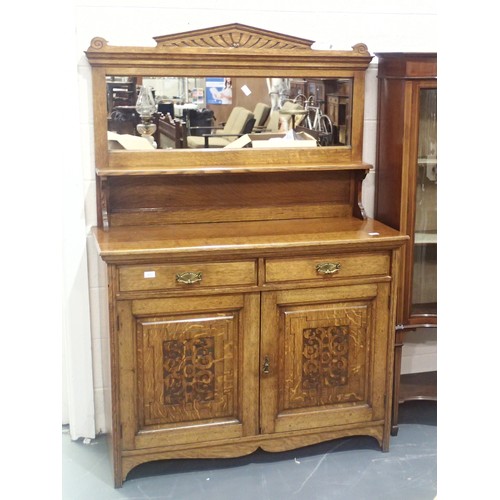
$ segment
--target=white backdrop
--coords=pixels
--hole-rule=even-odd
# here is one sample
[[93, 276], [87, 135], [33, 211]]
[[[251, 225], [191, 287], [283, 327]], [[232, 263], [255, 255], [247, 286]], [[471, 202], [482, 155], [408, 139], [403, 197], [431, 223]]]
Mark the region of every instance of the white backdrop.
[[[229, 10], [226, 4], [195, 0], [188, 3], [189, 7], [178, 1], [145, 0], [99, 1], [84, 0], [76, 3], [75, 17], [76, 29], [75, 61], [78, 67], [78, 79], [80, 112], [81, 152], [79, 161], [69, 166], [82, 181], [83, 191], [75, 182], [73, 195], [85, 208], [85, 225], [75, 237], [74, 261], [85, 252], [83, 238], [85, 230], [87, 238], [89, 278], [87, 291], [82, 273], [78, 280], [82, 312], [87, 308], [86, 298], [88, 293], [91, 315], [86, 319], [84, 312], [78, 324], [73, 323], [68, 342], [69, 352], [75, 351], [73, 344], [81, 354], [80, 364], [72, 380], [81, 386], [78, 393], [82, 407], [73, 417], [71, 426], [76, 425], [80, 417], [86, 421], [90, 413], [95, 414], [95, 431], [109, 431], [103, 412], [104, 393], [108, 390], [101, 371], [101, 360], [108, 356], [108, 334], [106, 320], [105, 289], [102, 263], [98, 260], [89, 232], [90, 227], [96, 223], [90, 69], [83, 52], [87, 49], [93, 36], [101, 36], [114, 45], [156, 45], [152, 37], [172, 33], [236, 22], [316, 41], [319, 46], [349, 50], [355, 43], [365, 43], [372, 54], [378, 51], [437, 51], [437, 25], [436, 6], [433, 0], [416, 2], [388, 0], [352, 0], [348, 2], [322, 1], [307, 4], [302, 1], [272, 2], [260, 0], [240, 4], [233, 2]], [[376, 57], [367, 72], [364, 147], [364, 160], [373, 165], [375, 160], [376, 118]], [[363, 201], [368, 214], [373, 215], [374, 175], [372, 171], [365, 180]], [[77, 389], [70, 384], [67, 401], [72, 401], [71, 392]], [[92, 380], [93, 386], [93, 399], [88, 387]]]
[[[314, 2], [254, 0], [247, 3], [224, 3], [193, 0], [188, 3], [165, 0], [24, 0], [10, 3], [2, 18], [2, 62], [5, 73], [0, 81], [3, 119], [0, 123], [2, 143], [2, 175], [0, 184], [2, 304], [2, 362], [0, 368], [4, 409], [0, 416], [3, 433], [2, 449], [9, 462], [3, 489], [60, 498], [60, 449], [62, 324], [66, 324], [66, 334], [86, 348], [84, 367], [78, 368], [85, 408], [95, 415], [95, 430], [103, 430], [101, 355], [105, 355], [106, 318], [102, 307], [104, 290], [96, 278], [102, 271], [91, 249], [87, 257], [88, 288], [85, 283], [85, 239], [95, 219], [90, 77], [83, 53], [93, 36], [103, 36], [112, 44], [149, 44], [153, 36], [233, 22], [238, 22], [331, 44], [335, 48], [349, 47], [358, 42], [366, 43], [370, 51], [439, 51], [440, 164], [440, 185], [448, 187], [439, 191], [440, 235], [439, 279], [446, 277], [447, 286], [439, 285], [440, 321], [440, 371], [438, 426], [439, 498], [491, 498], [498, 489], [498, 466], [490, 452], [499, 448], [498, 417], [493, 403], [498, 389], [498, 284], [500, 280], [496, 242], [500, 180], [497, 156], [499, 103], [497, 69], [498, 21], [493, 2], [439, 2], [439, 38], [436, 12], [438, 0], [323, 0]], [[376, 72], [376, 59], [368, 74], [364, 149], [367, 162], [373, 161]], [[73, 243], [62, 244], [60, 229], [68, 199], [77, 209], [64, 223], [63, 232]], [[370, 174], [365, 182], [365, 206], [369, 212], [373, 183]], [[26, 117], [36, 118], [37, 129], [24, 127]], [[77, 73], [78, 89], [65, 85]], [[89, 394], [90, 379], [93, 383], [94, 402]], [[82, 228], [81, 207], [85, 207], [85, 224]], [[70, 311], [80, 311], [81, 322]], [[69, 253], [63, 262], [63, 246]]]

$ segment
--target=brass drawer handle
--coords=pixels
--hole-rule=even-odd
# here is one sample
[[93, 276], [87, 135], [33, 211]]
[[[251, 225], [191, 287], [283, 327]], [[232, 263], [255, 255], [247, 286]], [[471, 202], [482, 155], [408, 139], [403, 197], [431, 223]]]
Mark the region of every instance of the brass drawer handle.
[[202, 280], [202, 272], [183, 272], [185, 273], [176, 274], [176, 282], [184, 284], [192, 284], [203, 281]]
[[320, 263], [316, 265], [316, 271], [321, 274], [333, 274], [339, 271], [341, 267], [340, 263], [332, 263], [327, 262], [323, 263]]

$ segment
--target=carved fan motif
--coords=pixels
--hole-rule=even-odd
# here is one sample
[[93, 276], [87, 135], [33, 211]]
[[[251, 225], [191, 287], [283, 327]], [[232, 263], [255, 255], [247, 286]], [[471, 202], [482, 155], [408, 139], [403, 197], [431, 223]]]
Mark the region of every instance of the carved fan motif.
[[208, 48], [242, 48], [255, 50], [264, 49], [283, 49], [287, 50], [298, 49], [309, 49], [313, 43], [312, 41], [255, 28], [248, 26], [235, 23], [214, 28], [204, 29], [169, 35], [154, 37], [158, 45], [162, 47], [185, 47]]

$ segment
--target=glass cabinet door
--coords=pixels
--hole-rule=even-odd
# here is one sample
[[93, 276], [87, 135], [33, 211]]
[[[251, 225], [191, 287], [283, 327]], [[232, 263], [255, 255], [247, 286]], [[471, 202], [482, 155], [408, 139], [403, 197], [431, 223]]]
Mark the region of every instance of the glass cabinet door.
[[412, 295], [411, 315], [421, 315], [436, 314], [437, 304], [437, 88], [420, 88], [419, 105], [418, 153], [416, 183], [414, 247]]

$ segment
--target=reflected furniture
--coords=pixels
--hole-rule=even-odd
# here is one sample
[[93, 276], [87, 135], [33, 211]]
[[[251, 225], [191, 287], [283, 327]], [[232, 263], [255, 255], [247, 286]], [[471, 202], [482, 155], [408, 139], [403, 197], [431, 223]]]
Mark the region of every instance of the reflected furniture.
[[289, 101], [285, 101], [280, 109], [274, 110], [271, 111], [268, 123], [266, 130], [270, 132], [280, 132], [285, 131], [291, 128], [294, 128], [300, 124], [304, 117], [304, 108], [302, 104]]
[[256, 105], [253, 111], [253, 116], [254, 114], [255, 121], [252, 132], [257, 132], [265, 130], [270, 114], [271, 110], [271, 106], [264, 103], [260, 102], [256, 104]]
[[119, 106], [134, 106], [137, 98], [136, 81], [134, 77], [127, 78], [113, 77], [109, 77], [107, 80], [107, 100], [108, 110], [112, 110]]
[[404, 401], [414, 399], [437, 400], [436, 373], [432, 372], [400, 375], [402, 351], [405, 335], [409, 331], [422, 332], [424, 327], [436, 329], [437, 325], [437, 160], [437, 57], [435, 53], [378, 53], [378, 118], [376, 202], [375, 218], [410, 236], [410, 242], [406, 247], [401, 263], [401, 280], [397, 314], [397, 326], [395, 360], [394, 398], [392, 432], [395, 436], [398, 431], [398, 405]]
[[[93, 230], [98, 250], [107, 267], [110, 344], [103, 371], [109, 378], [106, 405], [115, 484], [118, 488], [133, 468], [148, 461], [182, 458], [221, 458], [247, 455], [259, 448], [273, 453], [347, 436], [366, 435], [376, 439], [383, 451], [389, 449], [392, 393], [395, 319], [401, 248], [408, 238], [398, 231], [366, 216], [361, 200], [363, 180], [372, 167], [362, 160], [365, 70], [373, 57], [362, 43], [346, 51], [319, 51], [311, 49], [312, 41], [239, 24], [233, 24], [157, 37], [157, 47], [115, 47], [95, 37], [86, 53], [92, 68], [93, 83], [98, 225]], [[252, 78], [305, 76], [350, 79], [353, 89], [350, 147], [207, 149], [159, 149], [148, 152], [108, 151], [106, 140], [106, 76], [126, 73], [140, 76], [229, 75]]]
[[350, 98], [347, 92], [340, 94], [327, 94], [326, 113], [331, 119], [336, 133], [335, 143], [348, 145], [350, 142]]
[[139, 118], [136, 112], [135, 105], [137, 97], [136, 84], [136, 77], [109, 77], [106, 79], [107, 91], [107, 106], [109, 115], [108, 122], [108, 130], [123, 134], [135, 134], [136, 126], [139, 122]]
[[178, 149], [186, 147], [187, 137], [186, 124], [177, 118], [173, 118], [170, 114], [159, 116], [156, 141], [161, 149], [176, 148]]
[[255, 123], [255, 118], [252, 112], [244, 107], [236, 106], [232, 110], [226, 123], [221, 127], [202, 127], [206, 129], [212, 129], [210, 133], [205, 133], [200, 136], [189, 135], [187, 138], [187, 148], [221, 148], [226, 146], [231, 142], [245, 134], [251, 132]]

